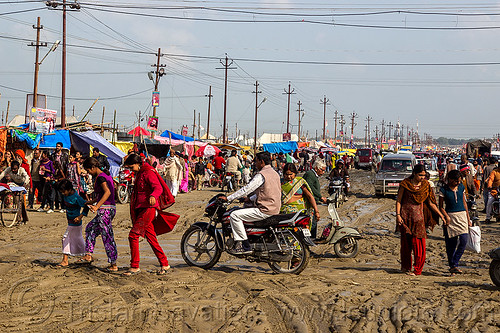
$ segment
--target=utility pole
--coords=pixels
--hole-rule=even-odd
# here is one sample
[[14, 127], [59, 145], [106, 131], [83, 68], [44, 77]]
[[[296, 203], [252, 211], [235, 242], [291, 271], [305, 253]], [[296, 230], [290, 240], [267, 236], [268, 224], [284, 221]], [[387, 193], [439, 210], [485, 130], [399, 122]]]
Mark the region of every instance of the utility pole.
[[105, 107], [103, 106], [102, 118], [101, 125], [101, 136], [103, 136], [104, 132], [104, 126], [103, 128], [104, 119], [105, 111]]
[[193, 113], [193, 129], [192, 136], [194, 139], [195, 135], [196, 121], [196, 110], [194, 110]]
[[258, 90], [258, 87], [259, 85], [257, 80], [255, 84], [255, 91], [252, 93], [255, 93], [255, 114], [254, 133], [254, 146], [253, 148], [254, 152], [254, 156], [255, 156], [257, 149], [257, 140], [256, 142], [257, 136], [257, 122], [258, 106], [259, 108], [258, 101], [258, 94], [262, 92]]
[[286, 132], [289, 133], [290, 133], [289, 124], [290, 126], [290, 99], [292, 94], [296, 94], [294, 92], [295, 89], [291, 89], [291, 82], [289, 81], [288, 87], [288, 91], [285, 89], [283, 94], [287, 94], [288, 95], [288, 99], [287, 118], [287, 123]]
[[388, 124], [388, 131], [389, 135], [388, 140], [391, 140], [391, 135], [392, 129], [394, 126], [390, 121]]
[[364, 133], [364, 140], [365, 138], [364, 142], [365, 148], [367, 145], [367, 132], [368, 128], [367, 124], [365, 124]]
[[337, 137], [337, 122], [340, 118], [338, 116], [338, 110], [335, 110], [334, 123], [334, 140], [336, 145]]
[[72, 111], [72, 115], [74, 118], [75, 114], [75, 105], [73, 105]]
[[340, 118], [340, 122], [339, 122], [341, 130], [341, 150], [343, 150], [344, 142], [344, 126], [346, 122], [344, 119], [344, 115], [341, 115]]
[[378, 125], [376, 125], [376, 129], [374, 130], [375, 134], [376, 147], [378, 150], [379, 134]]
[[372, 118], [368, 115], [366, 119], [365, 120], [367, 121], [367, 125], [368, 141], [368, 146], [371, 147], [371, 139], [370, 122], [374, 119]]
[[353, 134], [354, 128], [356, 124], [355, 122], [355, 118], [358, 118], [358, 114], [357, 114], [353, 111], [351, 114], [351, 140], [352, 144], [354, 142], [354, 138]]
[[[33, 108], [37, 108], [37, 93], [39, 65], [40, 65], [39, 58], [39, 50], [40, 46], [46, 47], [47, 43], [44, 42], [40, 43], [40, 30], [44, 28], [43, 27], [40, 23], [40, 17], [38, 17], [37, 20], [37, 26], [33, 25], [33, 29], [37, 29], [36, 38], [36, 43], [30, 43], [29, 46], [34, 46], [35, 48], [35, 69], [34, 78], [33, 101]], [[25, 110], [25, 123], [29, 122], [28, 121], [28, 110]]]
[[201, 122], [201, 113], [198, 113], [198, 141], [200, 138]]
[[226, 143], [227, 137], [227, 131], [226, 127], [227, 121], [227, 79], [228, 69], [236, 69], [229, 67], [233, 64], [233, 60], [229, 61], [228, 56], [226, 55], [224, 63], [221, 59], [220, 62], [224, 67], [218, 69], [224, 69], [225, 71], [224, 92], [224, 99], [223, 120], [223, 143]]
[[401, 128], [401, 144], [404, 145], [405, 145], [405, 142], [404, 137], [405, 139], [405, 134], [404, 127], [405, 127], [402, 123]]
[[210, 120], [210, 114], [211, 108], [210, 110], [211, 104], [211, 99], [213, 96], [211, 93], [211, 86], [209, 86], [209, 94], [204, 96], [207, 97], [208, 97], [208, 113], [207, 122], [206, 137], [207, 141], [209, 138]]
[[323, 104], [323, 111], [324, 115], [323, 120], [323, 142], [327, 141], [326, 140], [326, 107], [327, 103], [328, 105], [330, 104], [328, 98], [327, 100], [326, 95], [323, 96], [325, 97], [321, 100], [320, 101], [321, 104]]
[[300, 100], [299, 100], [297, 104], [298, 104], [298, 110], [297, 108], [298, 114], [298, 137], [299, 143], [301, 139], [300, 140], [301, 124], [302, 118], [304, 114], [303, 113], [304, 110], [300, 108], [302, 104]]
[[[167, 66], [163, 64], [160, 64], [160, 59], [162, 55], [161, 52], [161, 48], [158, 48], [157, 59], [157, 63], [150, 66], [155, 67], [156, 67], [155, 73], [154, 90], [156, 93], [158, 90], [158, 86], [161, 75], [162, 77], [165, 73], [164, 68], [165, 67]], [[156, 112], [157, 106], [153, 106], [153, 117], [156, 117]]]
[[116, 109], [114, 109], [113, 126], [113, 132], [112, 141], [113, 145], [115, 143], [116, 127]]
[[381, 122], [381, 135], [380, 133], [381, 140], [379, 141], [384, 142], [385, 140], [385, 123], [386, 125], [384, 118]]
[[62, 77], [61, 100], [61, 128], [65, 129], [66, 120], [65, 107], [66, 85], [66, 0], [63, 0], [63, 34], [62, 57]]

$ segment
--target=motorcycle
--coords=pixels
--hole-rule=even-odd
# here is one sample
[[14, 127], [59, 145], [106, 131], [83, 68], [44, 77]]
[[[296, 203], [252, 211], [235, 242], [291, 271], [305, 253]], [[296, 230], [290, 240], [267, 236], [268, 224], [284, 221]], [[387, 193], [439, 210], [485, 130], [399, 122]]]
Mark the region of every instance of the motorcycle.
[[340, 218], [336, 209], [336, 202], [334, 198], [331, 197], [327, 199], [328, 211], [333, 223], [330, 223], [323, 229], [322, 236], [314, 240], [315, 244], [333, 244], [335, 253], [339, 258], [351, 258], [356, 257], [359, 251], [358, 241], [356, 240], [362, 238], [361, 234], [355, 229], [350, 227], [346, 227], [344, 222]]
[[492, 204], [492, 208], [491, 215], [495, 218], [496, 222], [500, 222], [500, 200], [497, 189], [496, 191], [495, 189], [493, 193], [493, 191], [492, 195], [494, 198], [494, 200]]
[[117, 187], [117, 198], [120, 203], [123, 204], [127, 203], [130, 199], [133, 188], [134, 177], [134, 173], [130, 170], [126, 168], [121, 168], [119, 174], [119, 181]]
[[231, 251], [234, 244], [233, 234], [229, 219], [229, 215], [240, 207], [235, 207], [228, 209], [228, 203], [220, 199], [221, 193], [209, 200], [205, 210], [205, 216], [210, 218], [209, 222], [195, 222], [183, 235], [181, 241], [181, 253], [184, 260], [188, 265], [208, 269], [212, 268], [219, 260], [223, 252], [253, 262], [266, 262], [272, 270], [277, 273], [300, 274], [307, 266], [310, 256], [309, 246], [315, 246], [314, 242], [310, 238], [310, 232], [308, 228], [310, 217], [300, 212], [289, 214], [275, 215], [260, 221], [244, 223], [248, 238], [252, 248], [252, 254], [236, 254]]
[[330, 180], [328, 187], [328, 193], [333, 201], [335, 208], [338, 208], [345, 200], [345, 190], [346, 182], [340, 177], [335, 177]]
[[471, 221], [473, 225], [479, 225], [479, 220], [477, 208], [476, 197], [472, 195], [468, 194], [467, 195], [467, 202], [469, 214]]
[[489, 271], [490, 277], [495, 285], [499, 287], [500, 287], [500, 247], [493, 250], [488, 255], [492, 258], [492, 262], [490, 264]]
[[236, 179], [236, 174], [231, 172], [227, 172], [222, 180], [221, 189], [221, 191], [225, 191], [223, 190], [226, 189], [226, 192], [231, 192], [237, 190], [238, 183]]

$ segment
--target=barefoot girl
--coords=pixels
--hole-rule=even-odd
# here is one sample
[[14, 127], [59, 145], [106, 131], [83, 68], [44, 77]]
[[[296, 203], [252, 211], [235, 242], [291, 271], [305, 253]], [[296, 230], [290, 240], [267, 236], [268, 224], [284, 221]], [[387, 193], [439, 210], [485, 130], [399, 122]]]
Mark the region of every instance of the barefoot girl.
[[83, 167], [89, 174], [93, 176], [94, 181], [94, 199], [88, 202], [90, 209], [98, 214], [87, 224], [85, 232], [86, 234], [86, 255], [79, 261], [82, 263], [91, 263], [93, 260], [92, 256], [97, 236], [101, 235], [110, 266], [106, 267], [108, 271], [117, 272], [118, 268], [116, 264], [117, 256], [117, 249], [113, 234], [112, 221], [116, 213], [115, 199], [115, 191], [112, 177], [108, 174], [100, 169], [99, 162], [94, 157], [89, 157], [83, 163]]
[[83, 216], [87, 216], [88, 210], [89, 210], [84, 199], [80, 197], [78, 193], [74, 189], [71, 181], [67, 179], [63, 179], [58, 184], [58, 189], [63, 196], [63, 199], [65, 203], [67, 220], [68, 220], [68, 226], [62, 240], [63, 259], [56, 267], [66, 267], [69, 265], [68, 256], [81, 256], [85, 254], [85, 245], [82, 233], [82, 220]]

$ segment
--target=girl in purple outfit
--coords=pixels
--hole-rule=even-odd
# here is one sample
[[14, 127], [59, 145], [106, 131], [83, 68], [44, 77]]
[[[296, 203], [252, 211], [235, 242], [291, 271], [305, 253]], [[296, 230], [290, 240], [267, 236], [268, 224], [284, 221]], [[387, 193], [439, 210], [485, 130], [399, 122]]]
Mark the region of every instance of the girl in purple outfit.
[[83, 163], [83, 167], [89, 174], [93, 176], [94, 181], [94, 199], [87, 202], [91, 210], [97, 214], [87, 225], [85, 230], [86, 236], [86, 247], [85, 245], [86, 255], [78, 262], [83, 263], [91, 263], [93, 260], [92, 256], [97, 236], [101, 235], [109, 263], [107, 270], [111, 272], [115, 272], [119, 270], [116, 264], [117, 256], [117, 249], [113, 234], [112, 221], [116, 213], [115, 199], [115, 192], [113, 180], [111, 176], [101, 170], [98, 160], [92, 157], [88, 157]]

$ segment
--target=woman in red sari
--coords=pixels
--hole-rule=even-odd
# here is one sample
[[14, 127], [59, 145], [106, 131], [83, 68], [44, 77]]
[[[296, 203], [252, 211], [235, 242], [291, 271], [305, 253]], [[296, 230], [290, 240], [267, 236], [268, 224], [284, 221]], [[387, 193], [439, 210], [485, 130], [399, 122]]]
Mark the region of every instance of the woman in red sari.
[[[396, 219], [401, 235], [401, 268], [404, 273], [414, 276], [421, 275], [426, 256], [426, 228], [432, 228], [437, 224], [438, 218], [445, 219], [436, 204], [436, 200], [432, 188], [429, 183], [425, 178], [426, 174], [425, 167], [421, 164], [417, 164], [413, 169], [412, 175], [401, 182], [398, 193], [396, 204]], [[414, 256], [413, 271], [411, 271], [412, 267], [412, 251]]]
[[161, 197], [164, 195], [165, 188], [161, 182], [161, 178], [153, 167], [147, 163], [142, 161], [142, 158], [136, 154], [130, 154], [124, 162], [124, 166], [136, 173], [135, 181], [130, 204], [130, 209], [133, 226], [129, 234], [129, 241], [131, 252], [131, 261], [129, 270], [123, 274], [129, 276], [140, 272], [139, 264], [140, 260], [139, 249], [139, 236], [145, 237], [152, 248], [161, 266], [158, 274], [162, 275], [167, 273], [170, 268], [167, 258], [157, 240], [156, 226], [153, 222], [157, 215], [162, 216], [163, 213], [159, 210]]

